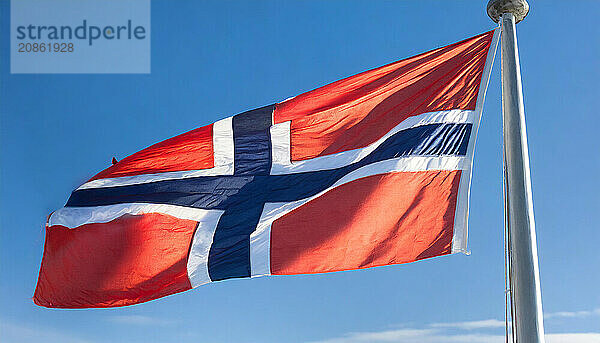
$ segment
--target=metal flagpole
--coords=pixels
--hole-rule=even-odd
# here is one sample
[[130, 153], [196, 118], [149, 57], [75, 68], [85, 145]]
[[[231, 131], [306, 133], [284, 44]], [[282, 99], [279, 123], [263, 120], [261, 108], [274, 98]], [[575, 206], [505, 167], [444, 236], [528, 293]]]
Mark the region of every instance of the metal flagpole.
[[517, 343], [545, 343], [536, 241], [527, 141], [521, 80], [515, 24], [523, 20], [529, 11], [529, 4], [524, 0], [490, 0], [487, 7], [488, 14], [496, 23], [501, 20], [502, 32], [501, 48], [503, 121], [504, 141], [506, 208], [508, 228], [509, 270], [510, 287], [513, 318], [512, 317], [513, 333]]

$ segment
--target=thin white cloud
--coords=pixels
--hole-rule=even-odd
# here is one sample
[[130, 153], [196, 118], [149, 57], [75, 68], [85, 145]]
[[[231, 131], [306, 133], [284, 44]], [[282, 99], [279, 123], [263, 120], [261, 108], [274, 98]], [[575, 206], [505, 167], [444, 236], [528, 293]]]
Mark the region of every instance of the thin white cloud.
[[[310, 343], [363, 343], [367, 342], [374, 343], [502, 343], [506, 341], [504, 335], [494, 335], [477, 333], [459, 334], [449, 334], [440, 329], [400, 329], [398, 330], [388, 330], [376, 332], [362, 332], [350, 333], [340, 337], [332, 338]], [[588, 332], [590, 333], [570, 333], [546, 334], [546, 343], [600, 343], [600, 333]]]
[[498, 328], [505, 327], [505, 322], [495, 319], [487, 319], [489, 320], [469, 321], [460, 322], [440, 323], [434, 323], [429, 325], [430, 327], [437, 328], [452, 328], [466, 330], [472, 330], [490, 328]]
[[[421, 328], [414, 328], [409, 325], [403, 325], [399, 328], [367, 332], [352, 332], [339, 336], [310, 343], [364, 343], [369, 342], [378, 343], [505, 343], [504, 330], [505, 322], [497, 319], [487, 319], [487, 320], [435, 323], [428, 324]], [[600, 343], [600, 332], [576, 332], [572, 333], [553, 333], [545, 335], [547, 343]], [[581, 318], [595, 316], [600, 316], [600, 308], [592, 310], [569, 312], [555, 312], [546, 314], [545, 318]], [[489, 330], [494, 330], [491, 335]]]
[[107, 318], [107, 320], [116, 323], [130, 325], [151, 325], [155, 326], [157, 325], [161, 326], [173, 324], [175, 321], [141, 315], [114, 315], [116, 316], [111, 316]]
[[600, 333], [563, 333], [561, 334], [548, 334], [544, 337], [546, 337], [546, 343], [600, 343]]
[[360, 332], [350, 333], [343, 336], [315, 342], [311, 343], [362, 343], [366, 342], [379, 343], [500, 343], [504, 342], [504, 337], [500, 335], [491, 335], [474, 333], [465, 335], [452, 335], [444, 334], [442, 330], [438, 329], [399, 329], [395, 330], [388, 330], [376, 332]]
[[546, 313], [544, 316], [545, 319], [556, 318], [580, 318], [594, 316], [600, 316], [600, 308], [595, 309], [587, 311], [578, 311], [568, 312], [564, 311], [560, 312], [556, 312]]

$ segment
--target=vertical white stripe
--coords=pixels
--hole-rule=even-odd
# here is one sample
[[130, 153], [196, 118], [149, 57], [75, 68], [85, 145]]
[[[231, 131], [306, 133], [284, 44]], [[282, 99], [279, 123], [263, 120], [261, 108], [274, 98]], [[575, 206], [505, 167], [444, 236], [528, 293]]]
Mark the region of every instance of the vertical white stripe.
[[188, 277], [193, 288], [211, 282], [208, 270], [208, 262], [209, 252], [211, 247], [218, 222], [224, 211], [210, 210], [206, 214], [201, 220], [198, 220], [198, 225], [195, 232], [189, 254], [187, 265]]
[[476, 101], [475, 115], [473, 127], [469, 141], [466, 157], [466, 169], [462, 171], [460, 180], [454, 224], [452, 247], [452, 253], [462, 252], [468, 254], [467, 242], [468, 228], [468, 215], [469, 207], [470, 189], [474, 151], [478, 129], [482, 114], [485, 97], [500, 33], [500, 29], [496, 28], [493, 35], [486, 59], [486, 63], [483, 71], [479, 89], [478, 97]]
[[250, 251], [251, 273], [251, 277], [257, 277], [271, 275], [270, 266], [270, 252], [271, 224], [277, 218], [272, 215], [281, 207], [281, 203], [265, 203], [261, 217], [255, 231], [250, 235]]
[[233, 174], [234, 152], [234, 146], [232, 122], [232, 116], [218, 121], [213, 124], [213, 139], [214, 161], [214, 167], [226, 166], [230, 166], [231, 170], [227, 174]]
[[290, 133], [291, 129], [291, 121], [281, 123], [272, 125], [270, 129], [272, 145], [272, 169], [271, 174], [275, 174], [278, 172], [276, 170], [277, 166], [286, 166], [291, 165]]

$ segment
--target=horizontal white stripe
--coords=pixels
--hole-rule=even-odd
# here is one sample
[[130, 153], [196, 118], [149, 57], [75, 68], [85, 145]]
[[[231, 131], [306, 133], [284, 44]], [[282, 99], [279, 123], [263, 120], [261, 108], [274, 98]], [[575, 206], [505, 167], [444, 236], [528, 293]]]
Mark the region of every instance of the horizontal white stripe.
[[366, 147], [342, 152], [336, 154], [321, 156], [307, 160], [291, 162], [290, 135], [290, 121], [271, 126], [272, 154], [273, 160], [271, 174], [276, 175], [339, 168], [361, 160], [373, 151], [390, 137], [400, 131], [415, 127], [431, 124], [456, 123], [472, 123], [474, 119], [474, 111], [466, 110], [451, 110], [447, 111], [440, 111], [427, 113], [407, 118], [379, 139]]
[[434, 157], [410, 156], [376, 162], [358, 169], [344, 176], [331, 186], [317, 194], [311, 197], [292, 202], [266, 203], [256, 229], [250, 236], [251, 264], [252, 277], [256, 277], [270, 274], [270, 236], [272, 222], [295, 209], [335, 188], [358, 179], [370, 176], [394, 172], [414, 172], [436, 170], [462, 170], [469, 167], [469, 162], [465, 157], [459, 156], [438, 156]]
[[180, 179], [190, 178], [204, 176], [231, 175], [233, 174], [233, 164], [230, 165], [215, 167], [208, 169], [186, 171], [168, 172], [152, 174], [147, 174], [114, 178], [99, 179], [88, 182], [79, 187], [78, 190], [84, 189], [108, 187], [132, 185], [160, 181]]
[[179, 171], [128, 176], [101, 179], [89, 181], [78, 188], [78, 190], [84, 189], [121, 186], [146, 183], [158, 181], [181, 179], [205, 176], [233, 175], [234, 169], [234, 146], [232, 124], [232, 118], [230, 117], [213, 123], [213, 130], [214, 168], [185, 171]]
[[68, 207], [62, 208], [54, 212], [50, 217], [47, 224], [49, 226], [60, 225], [72, 229], [86, 224], [97, 223], [104, 223], [109, 222], [126, 214], [136, 215], [148, 213], [160, 213], [172, 216], [181, 219], [198, 221], [202, 221], [208, 216], [212, 216], [211, 212], [216, 212], [213, 210], [209, 210], [165, 204], [129, 203], [123, 204], [87, 207]]
[[[405, 129], [429, 124], [444, 123], [467, 123], [473, 121], [473, 111], [463, 110], [449, 110], [422, 114], [408, 118], [398, 125], [377, 141], [364, 148], [347, 151], [339, 153], [291, 163], [290, 158], [291, 154], [290, 145], [290, 121], [271, 126], [271, 131], [273, 162], [271, 171], [272, 175], [295, 173], [308, 171], [338, 168], [360, 160], [369, 154], [393, 134]], [[77, 189], [98, 188], [131, 185], [159, 181], [181, 179], [206, 176], [233, 175], [234, 169], [234, 146], [232, 124], [232, 118], [230, 117], [213, 123], [213, 139], [215, 167], [209, 169], [169, 172], [101, 179], [87, 182]]]

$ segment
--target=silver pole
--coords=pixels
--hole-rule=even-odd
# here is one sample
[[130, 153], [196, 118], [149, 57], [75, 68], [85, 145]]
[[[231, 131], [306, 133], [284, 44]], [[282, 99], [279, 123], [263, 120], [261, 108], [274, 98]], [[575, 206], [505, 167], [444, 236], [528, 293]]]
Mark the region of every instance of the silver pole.
[[545, 343], [536, 239], [526, 130], [520, 69], [515, 24], [521, 21], [528, 14], [529, 6], [525, 0], [491, 0], [488, 4], [488, 14], [496, 23], [501, 19], [502, 31], [501, 51], [502, 57], [502, 92], [506, 197], [509, 249], [509, 268], [511, 299], [513, 310], [513, 333], [517, 343]]

